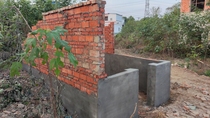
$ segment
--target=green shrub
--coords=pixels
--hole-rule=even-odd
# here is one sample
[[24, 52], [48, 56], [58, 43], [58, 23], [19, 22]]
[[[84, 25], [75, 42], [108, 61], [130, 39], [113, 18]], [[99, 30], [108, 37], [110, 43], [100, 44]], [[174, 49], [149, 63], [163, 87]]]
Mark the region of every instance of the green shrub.
[[210, 78], [210, 70], [206, 70], [204, 74], [205, 76], [209, 76]]
[[201, 57], [205, 58], [210, 54], [208, 37], [210, 29], [210, 12], [198, 12], [190, 14], [180, 14], [180, 4], [176, 4], [167, 10], [168, 12], [162, 16], [155, 15], [151, 17], [141, 19], [140, 21], [128, 20], [128, 21], [123, 28], [121, 33], [117, 35], [116, 40], [116, 44], [122, 47], [127, 48], [139, 47], [140, 44], [144, 49], [144, 51], [156, 53], [165, 53], [173, 57], [177, 57], [195, 59]]

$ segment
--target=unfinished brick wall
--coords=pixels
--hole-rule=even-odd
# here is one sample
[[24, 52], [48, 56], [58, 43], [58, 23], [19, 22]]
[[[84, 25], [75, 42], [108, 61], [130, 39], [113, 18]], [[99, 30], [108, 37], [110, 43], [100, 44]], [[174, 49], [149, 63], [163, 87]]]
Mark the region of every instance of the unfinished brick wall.
[[[181, 0], [181, 13], [187, 13], [191, 12], [191, 0]], [[209, 10], [210, 8], [210, 6], [207, 5], [208, 1], [209, 0], [205, 0], [204, 6], [204, 10]]]
[[204, 5], [204, 10], [210, 10], [210, 6], [208, 5], [210, 1], [209, 0], [205, 0], [205, 5], [204, 3], [205, 7]]
[[191, 11], [190, 8], [191, 0], [181, 0], [181, 13], [189, 13]]
[[104, 29], [105, 39], [105, 52], [110, 54], [114, 54], [114, 22], [111, 22], [107, 27], [106, 25]]
[[[63, 40], [67, 41], [72, 48], [72, 52], [76, 57], [79, 63], [77, 67], [75, 68], [71, 65], [68, 58], [66, 53], [63, 59], [65, 63], [65, 67], [60, 70], [62, 70], [61, 75], [57, 78], [60, 80], [80, 90], [89, 94], [96, 93], [97, 91], [97, 84], [99, 79], [106, 77], [104, 64], [105, 62], [105, 41], [103, 31], [104, 33], [104, 10], [105, 2], [100, 0], [93, 0], [87, 2], [78, 4], [73, 6], [69, 6], [56, 10], [45, 13], [43, 13], [43, 20], [38, 22], [37, 25], [32, 27], [33, 31], [39, 28], [48, 29], [54, 29], [55, 26], [64, 26], [64, 28], [68, 30], [68, 33], [61, 37]], [[41, 64], [41, 60], [36, 60], [37, 65], [36, 69], [40, 70], [43, 73], [48, 74], [47, 66]], [[53, 54], [54, 51], [51, 46], [47, 47], [49, 53]], [[49, 55], [51, 59], [54, 55]]]

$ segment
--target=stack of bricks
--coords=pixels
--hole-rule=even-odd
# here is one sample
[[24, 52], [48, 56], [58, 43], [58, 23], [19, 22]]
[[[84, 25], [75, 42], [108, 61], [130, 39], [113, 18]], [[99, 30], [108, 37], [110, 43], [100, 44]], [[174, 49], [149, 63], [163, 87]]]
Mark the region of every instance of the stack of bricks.
[[[104, 65], [105, 61], [105, 50], [104, 27], [104, 14], [105, 10], [104, 9], [106, 2], [101, 0], [94, 0], [82, 3], [71, 6], [69, 6], [59, 9], [45, 13], [43, 13], [43, 20], [38, 22], [37, 25], [32, 27], [32, 30], [35, 30], [39, 28], [46, 29], [53, 29], [57, 26], [62, 26], [69, 31], [63, 36], [61, 36], [62, 40], [67, 41], [72, 48], [72, 52], [76, 57], [78, 61], [78, 67], [74, 68], [67, 57], [67, 53], [64, 53], [65, 55], [63, 59], [65, 67], [61, 69], [61, 73], [58, 79], [86, 93], [91, 94], [97, 93], [97, 88], [98, 80], [106, 77], [105, 69]], [[37, 59], [36, 61], [37, 67], [34, 67], [39, 70], [43, 73], [48, 74], [47, 67], [46, 65], [42, 65], [40, 59]], [[53, 57], [53, 53], [54, 51], [53, 47], [49, 46], [47, 48], [51, 58]]]
[[104, 29], [105, 39], [106, 39], [105, 42], [105, 52], [110, 54], [114, 54], [114, 22], [111, 22], [107, 27], [106, 25]]

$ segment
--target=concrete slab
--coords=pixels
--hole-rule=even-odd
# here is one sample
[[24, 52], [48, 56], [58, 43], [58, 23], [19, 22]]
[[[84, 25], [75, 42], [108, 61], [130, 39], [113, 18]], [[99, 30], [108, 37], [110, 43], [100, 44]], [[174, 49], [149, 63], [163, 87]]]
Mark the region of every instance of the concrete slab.
[[156, 106], [156, 107], [160, 106], [160, 105], [165, 103], [169, 100], [170, 96], [170, 81], [171, 67], [171, 63], [169, 61], [165, 61], [161, 63], [150, 63], [148, 69], [148, 70], [147, 89], [147, 104], [151, 106]]
[[133, 113], [133, 118], [138, 118], [138, 88], [139, 78], [138, 80], [139, 74], [138, 69], [126, 69], [126, 71], [110, 76], [109, 77], [102, 80], [99, 80], [98, 87], [98, 118], [130, 118], [130, 117]]

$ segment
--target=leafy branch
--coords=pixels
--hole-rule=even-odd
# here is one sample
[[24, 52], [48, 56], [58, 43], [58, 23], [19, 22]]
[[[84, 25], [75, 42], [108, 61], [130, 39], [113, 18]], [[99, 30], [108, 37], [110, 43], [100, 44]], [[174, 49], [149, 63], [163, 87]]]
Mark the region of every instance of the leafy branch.
[[[64, 56], [64, 52], [68, 53], [68, 58], [71, 63], [75, 66], [77, 66], [78, 62], [75, 57], [71, 52], [71, 48], [66, 41], [62, 40], [61, 40], [60, 36], [65, 34], [64, 33], [68, 31], [66, 30], [61, 27], [56, 27], [56, 28], [52, 30], [48, 30], [40, 29], [30, 32], [32, 36], [26, 39], [25, 42], [24, 46], [23, 53], [20, 54], [21, 59], [17, 62], [13, 62], [11, 67], [10, 70], [10, 75], [13, 76], [19, 75], [21, 70], [22, 70], [22, 62], [23, 60], [33, 66], [36, 66], [35, 59], [40, 59], [42, 60], [42, 64], [47, 66], [48, 76], [48, 77], [50, 81], [50, 88], [51, 96], [50, 94], [51, 102], [51, 107], [53, 111], [53, 114], [54, 118], [57, 118], [58, 116], [56, 104], [55, 91], [53, 88], [52, 72], [54, 72], [56, 76], [60, 76], [60, 68], [64, 67], [64, 62], [60, 59], [65, 57]], [[52, 50], [54, 53], [54, 55], [50, 54], [51, 53], [47, 51]], [[51, 49], [47, 46], [53, 47]], [[60, 94], [59, 92], [58, 95]]]
[[[45, 65], [45, 64], [49, 65], [48, 69], [52, 70], [56, 75], [57, 77], [60, 73], [60, 68], [64, 67], [64, 62], [61, 61], [61, 58], [65, 57], [64, 56], [63, 50], [67, 52], [69, 61], [75, 66], [79, 63], [78, 62], [73, 54], [72, 55], [71, 48], [67, 42], [61, 39], [60, 36], [65, 34], [64, 33], [68, 31], [66, 30], [61, 27], [56, 27], [55, 29], [51, 30], [49, 30], [39, 29], [31, 32], [32, 37], [26, 39], [25, 42], [24, 46], [23, 53], [20, 54], [21, 57], [19, 61], [17, 62], [13, 62], [11, 67], [10, 70], [10, 75], [12, 76], [19, 75], [22, 68], [22, 61], [25, 60], [25, 61], [33, 66], [36, 66], [35, 59], [42, 59], [42, 64]], [[50, 56], [47, 50], [47, 46], [51, 46], [53, 48], [50, 50], [55, 50], [54, 57], [55, 58], [49, 58]]]

